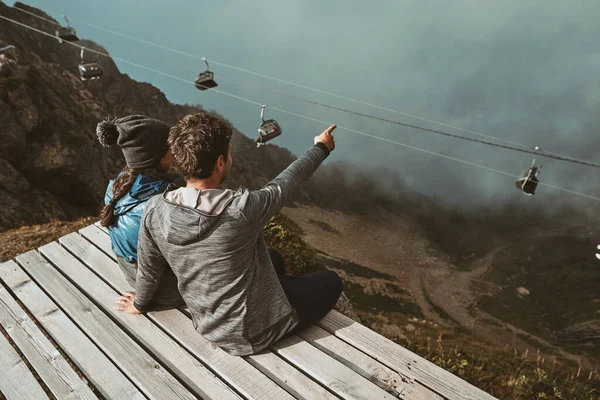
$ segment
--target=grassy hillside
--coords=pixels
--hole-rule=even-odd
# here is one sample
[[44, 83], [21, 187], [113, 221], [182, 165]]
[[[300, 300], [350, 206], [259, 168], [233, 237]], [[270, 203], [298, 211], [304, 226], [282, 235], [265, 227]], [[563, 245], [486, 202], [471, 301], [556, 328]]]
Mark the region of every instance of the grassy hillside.
[[[498, 293], [481, 297], [478, 306], [483, 310], [522, 329], [575, 353], [584, 353], [590, 356], [597, 365], [600, 361], [600, 332], [597, 327], [593, 330], [600, 318], [600, 265], [592, 254], [596, 244], [590, 242], [589, 238], [566, 235], [557, 235], [546, 237], [534, 237], [506, 246], [494, 257], [491, 268], [486, 278], [502, 287]], [[521, 286], [529, 291], [528, 295], [519, 295], [517, 290]]]
[[[411, 302], [399, 303], [394, 293], [401, 289], [394, 284], [395, 278], [356, 264], [332, 261], [312, 249], [302, 241], [300, 228], [289, 219], [280, 215], [272, 220], [265, 230], [265, 237], [272, 246], [280, 249], [287, 256], [288, 262], [295, 263], [294, 273], [305, 273], [329, 267], [341, 273], [344, 278], [345, 291], [362, 323], [500, 399], [600, 399], [600, 381], [597, 374], [587, 371], [583, 372], [573, 365], [565, 365], [549, 359], [545, 359], [537, 354], [516, 353], [513, 349], [494, 347], [482, 342], [473, 340], [473, 337], [461, 330], [448, 329], [424, 320], [419, 309]], [[395, 290], [373, 293], [366, 282], [378, 279], [386, 281]], [[351, 278], [369, 278], [364, 281]]]

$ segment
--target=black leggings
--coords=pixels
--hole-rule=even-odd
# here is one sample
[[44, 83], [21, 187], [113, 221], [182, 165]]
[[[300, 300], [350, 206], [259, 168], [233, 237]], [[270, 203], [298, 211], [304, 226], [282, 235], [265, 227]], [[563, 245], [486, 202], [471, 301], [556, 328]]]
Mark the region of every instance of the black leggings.
[[302, 276], [289, 276], [285, 275], [284, 261], [280, 253], [275, 249], [269, 248], [269, 254], [285, 294], [293, 308], [295, 309], [300, 322], [299, 326], [295, 330], [314, 324], [334, 308], [342, 292], [343, 287], [341, 279], [337, 273], [329, 270], [310, 273]]

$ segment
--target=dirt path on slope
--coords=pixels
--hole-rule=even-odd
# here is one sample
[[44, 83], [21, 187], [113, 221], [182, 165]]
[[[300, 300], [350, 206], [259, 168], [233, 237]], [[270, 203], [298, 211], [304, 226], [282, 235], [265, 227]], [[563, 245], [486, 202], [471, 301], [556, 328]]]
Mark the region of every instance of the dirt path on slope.
[[[524, 335], [551, 349], [565, 358], [571, 360], [584, 367], [593, 369], [593, 363], [585, 356], [573, 354], [562, 349], [541, 338], [493, 316], [479, 309], [475, 305], [478, 298], [483, 295], [493, 295], [503, 288], [499, 285], [482, 279], [491, 267], [495, 256], [512, 243], [507, 243], [498, 247], [473, 264], [473, 269], [469, 271], [447, 270], [442, 273], [432, 274], [424, 270], [421, 281], [424, 286], [422, 290], [428, 293], [430, 300], [450, 316], [454, 322], [471, 331], [473, 335], [499, 345], [508, 344], [514, 348], [523, 350], [527, 348], [532, 349], [532, 344], [518, 338], [518, 334]], [[565, 234], [563, 229], [552, 232], [548, 232], [531, 235], [523, 239], [546, 237]]]
[[[532, 349], [532, 345], [519, 338], [518, 334], [530, 337], [564, 357], [584, 366], [592, 366], [587, 358], [567, 352], [542, 339], [473, 307], [478, 297], [484, 294], [493, 294], [502, 288], [482, 279], [491, 266], [495, 255], [510, 244], [501, 245], [474, 263], [471, 271], [459, 271], [454, 265], [430, 254], [428, 240], [421, 235], [420, 227], [410, 221], [404, 221], [393, 215], [385, 222], [375, 223], [366, 217], [345, 215], [341, 213], [312, 206], [284, 208], [283, 213], [299, 225], [305, 234], [304, 240], [312, 247], [326, 254], [395, 276], [403, 288], [409, 292], [427, 319], [445, 325], [452, 324], [461, 326], [470, 331], [477, 337], [499, 346], [507, 345], [523, 351], [527, 348]], [[531, 235], [537, 237], [565, 234], [565, 229]], [[440, 309], [451, 318], [451, 323], [439, 313]], [[474, 290], [474, 283], [479, 288]]]
[[313, 248], [339, 259], [343, 259], [396, 277], [399, 283], [414, 299], [428, 320], [443, 322], [431, 308], [422, 290], [423, 285], [418, 282], [420, 275], [415, 271], [435, 267], [440, 261], [428, 254], [428, 241], [419, 235], [420, 227], [411, 221], [407, 221], [391, 215], [386, 221], [376, 222], [364, 216], [351, 216], [334, 211], [326, 210], [313, 206], [302, 206], [292, 208], [284, 208], [283, 213], [299, 225], [305, 234], [304, 240]]

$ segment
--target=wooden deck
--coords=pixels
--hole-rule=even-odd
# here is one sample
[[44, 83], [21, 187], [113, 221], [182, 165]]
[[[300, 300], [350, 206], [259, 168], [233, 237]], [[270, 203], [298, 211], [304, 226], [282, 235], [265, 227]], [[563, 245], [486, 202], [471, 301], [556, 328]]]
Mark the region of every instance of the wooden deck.
[[466, 399], [481, 400], [493, 397], [338, 312], [332, 311], [316, 325], [279, 342], [257, 355], [241, 357], [231, 356], [207, 341], [195, 331], [186, 311], [175, 309], [132, 315], [114, 311], [113, 304], [117, 295], [130, 288], [117, 266], [106, 231], [94, 224], [0, 265], [0, 323], [39, 377], [37, 379], [5, 337], [0, 334], [0, 391], [7, 399], [48, 399], [39, 379], [57, 399], [98, 398], [26, 313], [24, 307], [95, 387], [99, 395], [107, 399], [294, 399]]

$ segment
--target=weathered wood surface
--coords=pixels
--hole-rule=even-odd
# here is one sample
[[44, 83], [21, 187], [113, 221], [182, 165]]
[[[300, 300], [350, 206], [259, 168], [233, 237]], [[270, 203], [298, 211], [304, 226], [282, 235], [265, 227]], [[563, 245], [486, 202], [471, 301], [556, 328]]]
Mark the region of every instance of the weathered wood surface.
[[[353, 371], [348, 371], [343, 367], [333, 370], [331, 364], [337, 362], [328, 355], [310, 346], [311, 355], [314, 359], [313, 367], [309, 369], [311, 377], [338, 395], [346, 395], [369, 392], [373, 397], [378, 393], [385, 398], [391, 397], [368, 382], [363, 377], [358, 375]], [[253, 356], [247, 357], [248, 361], [264, 372], [271, 378], [297, 397], [306, 398], [328, 398], [332, 396], [294, 368], [290, 364], [300, 367], [298, 363], [292, 362], [288, 359], [289, 364], [285, 363], [278, 357], [266, 350], [259, 356]], [[100, 248], [107, 256], [112, 253], [109, 237], [105, 233], [93, 225], [80, 230], [81, 235]], [[114, 267], [101, 273], [116, 272], [110, 279], [114, 281], [119, 280], [124, 282]], [[298, 353], [294, 349], [297, 345], [282, 350], [278, 348], [274, 351], [292, 354]], [[101, 265], [102, 260], [94, 259], [88, 263], [96, 268]], [[67, 235], [70, 240], [75, 241], [80, 240], [72, 235]], [[59, 239], [65, 246], [67, 237]], [[191, 336], [187, 336], [189, 340], [193, 340], [193, 335], [198, 333], [193, 332]], [[168, 326], [178, 325], [178, 323], [171, 321]], [[177, 316], [181, 323], [185, 323], [181, 316]], [[345, 384], [339, 383], [343, 380], [351, 383]], [[333, 376], [338, 373], [343, 379]], [[299, 338], [295, 337], [296, 342], [302, 342]], [[307, 368], [301, 368], [306, 374]], [[72, 246], [71, 241], [67, 247]], [[300, 359], [305, 359], [299, 354]]]
[[59, 399], [98, 399], [78, 375], [45, 335], [37, 326], [11, 295], [0, 285], [0, 323], [54, 396]]
[[282, 359], [278, 357], [273, 357], [273, 353], [267, 349], [259, 353], [249, 356], [244, 357], [247, 361], [265, 374], [274, 382], [285, 389], [296, 398], [310, 400], [328, 400], [337, 399], [337, 397], [320, 386], [293, 366]]
[[48, 399], [48, 397], [27, 366], [19, 354], [15, 351], [10, 343], [3, 334], [0, 334], [0, 391], [8, 399], [28, 400], [39, 399]]
[[[40, 252], [65, 275], [83, 292], [98, 305], [105, 313], [110, 314], [118, 321], [119, 325], [141, 342], [147, 350], [185, 381], [188, 386], [192, 388], [195, 394], [202, 397], [225, 399], [239, 399], [239, 396], [176, 342], [146, 317], [115, 311], [113, 307], [117, 293], [64, 248], [54, 242], [39, 248]], [[85, 244], [89, 243], [76, 234], [70, 234], [75, 236]], [[71, 243], [73, 248], [78, 247]]]
[[70, 317], [134, 383], [146, 396], [152, 399], [194, 399], [197, 397], [192, 394], [160, 364], [155, 360], [135, 341], [124, 332], [104, 313], [51, 265], [37, 251], [31, 251], [17, 257], [17, 261], [23, 268]]
[[[199, 335], [188, 318], [180, 310], [172, 310], [154, 311], [147, 313], [148, 318], [166, 331], [185, 348], [195, 355], [238, 391], [248, 398], [284, 399], [293, 397], [259, 370], [242, 357], [231, 356]], [[104, 249], [108, 243], [110, 252], [110, 241], [106, 242], [108, 236], [93, 226], [81, 230], [82, 237], [76, 234], [71, 234], [59, 239], [60, 244], [76, 252], [78, 258], [88, 267], [99, 275], [116, 290], [115, 295], [127, 289], [129, 286], [118, 267], [112, 258], [89, 242], [84, 237], [91, 238], [94, 231], [104, 236], [97, 237], [93, 240], [104, 243]], [[299, 386], [294, 389], [300, 391], [306, 390], [306, 386]], [[315, 391], [319, 390], [318, 386], [313, 386]], [[307, 392], [307, 398], [312, 396]]]
[[[349, 345], [341, 340], [321, 329], [321, 337], [320, 341], [312, 340], [312, 344], [362, 376], [358, 380], [364, 377], [375, 383], [380, 387], [400, 398], [418, 398], [436, 400], [443, 398], [405, 375], [402, 376]], [[112, 259], [115, 260], [115, 258], [106, 229], [97, 224], [83, 228], [80, 233]], [[325, 362], [320, 364], [315, 363], [314, 366], [320, 365], [323, 370], [313, 369], [311, 377], [327, 387], [327, 377], [331, 369], [327, 367], [329, 363]], [[269, 373], [265, 371], [273, 380], [277, 380], [275, 372]], [[328, 346], [334, 343], [338, 345], [338, 349], [328, 349]], [[298, 397], [291, 387], [287, 390]], [[347, 360], [339, 356], [339, 354], [346, 354]], [[343, 389], [336, 388], [338, 396]], [[256, 365], [259, 369], [264, 370], [264, 366]], [[125, 288], [126, 281], [121, 278], [122, 282]], [[262, 362], [269, 357], [263, 356]], [[93, 265], [100, 265], [96, 262], [92, 262]], [[310, 330], [304, 333], [309, 336]], [[254, 359], [248, 358], [252, 364]], [[116, 275], [113, 279], [120, 279]], [[288, 359], [291, 364], [297, 365]], [[121, 273], [117, 270], [115, 275]], [[316, 325], [313, 329], [319, 329]], [[301, 373], [296, 376], [303, 376]], [[257, 359], [260, 357], [252, 356]]]
[[487, 393], [404, 348], [353, 320], [334, 310], [316, 324], [319, 326], [401, 374], [412, 376], [424, 386], [449, 399], [482, 400], [497, 400]]
[[28, 276], [13, 260], [0, 264], [0, 278], [31, 313], [55, 341], [73, 361], [104, 397], [110, 399], [124, 399], [141, 400], [146, 398], [140, 392], [122, 373], [86, 336]]
[[275, 343], [273, 346], [277, 350], [278, 354], [301, 369], [307, 374], [331, 390], [342, 398], [359, 400], [366, 399], [375, 399], [390, 400], [395, 397], [334, 359], [330, 357], [313, 346], [296, 336], [291, 336]]
[[403, 399], [443, 400], [443, 398], [421, 385], [413, 379], [406, 375], [402, 375], [386, 366], [321, 328], [315, 325], [304, 329], [298, 333], [299, 337], [326, 353], [357, 373], [373, 382], [387, 391]]
[[[113, 304], [118, 294], [131, 289], [116, 263], [107, 230], [96, 223], [33, 251], [21, 255], [12, 261], [0, 265], [0, 278], [9, 290], [0, 285], [0, 323], [55, 397], [69, 399], [79, 398], [94, 399], [95, 395], [15, 300], [19, 299], [36, 320], [66, 353], [103, 397], [110, 399], [190, 399], [194, 398], [233, 399], [408, 399], [440, 400], [445, 399], [493, 399], [495, 398], [340, 313], [332, 311], [318, 323], [274, 344], [258, 354], [242, 357], [231, 356], [205, 339], [194, 329], [187, 310], [170, 309], [135, 315], [114, 311]], [[48, 398], [38, 382], [5, 338], [0, 337], [0, 391], [10, 398]], [[13, 377], [23, 374], [26, 385], [7, 384], [9, 373]]]
[[[335, 397], [321, 386], [300, 372], [292, 365], [286, 362], [268, 349], [259, 354], [242, 358], [295, 397], [306, 399], [330, 399]], [[81, 251], [79, 258], [83, 260], [91, 268], [110, 282], [113, 286], [122, 290], [129, 286], [114, 262], [115, 257], [112, 251], [108, 235], [97, 226], [89, 226], [80, 230], [81, 236], [89, 240], [89, 246], [96, 246], [104, 252], [104, 256], [92, 248], [86, 248], [87, 252]], [[190, 347], [198, 347], [200, 342], [205, 341], [193, 328], [188, 317], [178, 312], [156, 312], [150, 314], [169, 331], [182, 340], [186, 340]], [[59, 240], [68, 247], [73, 247], [70, 241], [67, 245], [67, 240], [78, 241], [82, 240], [70, 234]], [[226, 355], [218, 354], [221, 363], [240, 358]], [[243, 365], [242, 361], [237, 359], [236, 363], [242, 363], [235, 368], [244, 368], [248, 373], [248, 366]], [[213, 346], [205, 342], [212, 348], [207, 357], [214, 357]], [[232, 366], [225, 366], [226, 370], [232, 371]], [[188, 327], [184, 332], [181, 325]], [[235, 386], [240, 390], [245, 390], [241, 387]], [[84, 245], [80, 244], [83, 250]], [[216, 352], [221, 353], [221, 349]]]

